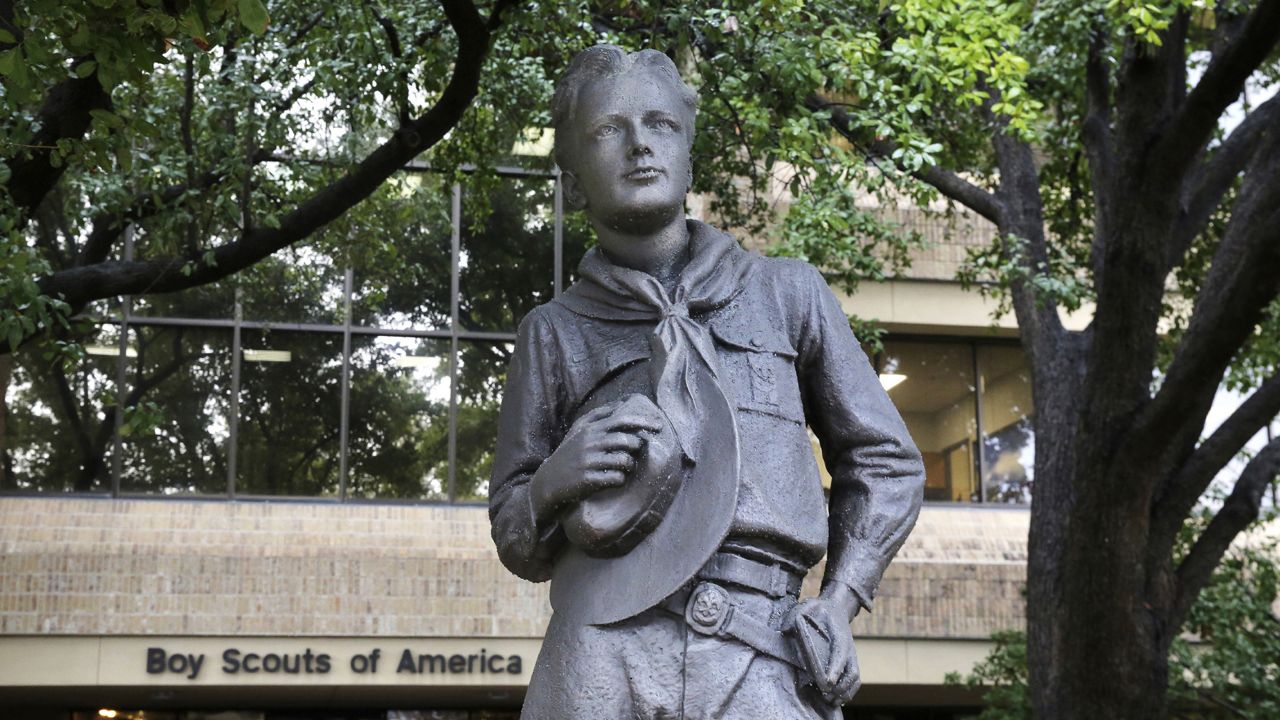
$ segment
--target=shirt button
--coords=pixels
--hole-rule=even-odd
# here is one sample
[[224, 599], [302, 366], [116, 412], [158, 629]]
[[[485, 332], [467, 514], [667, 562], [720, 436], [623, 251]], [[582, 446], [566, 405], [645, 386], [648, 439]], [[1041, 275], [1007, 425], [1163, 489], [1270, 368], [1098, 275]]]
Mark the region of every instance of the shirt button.
[[752, 347], [759, 348], [763, 347], [764, 341], [761, 336], [756, 336], [750, 339], [750, 343]]

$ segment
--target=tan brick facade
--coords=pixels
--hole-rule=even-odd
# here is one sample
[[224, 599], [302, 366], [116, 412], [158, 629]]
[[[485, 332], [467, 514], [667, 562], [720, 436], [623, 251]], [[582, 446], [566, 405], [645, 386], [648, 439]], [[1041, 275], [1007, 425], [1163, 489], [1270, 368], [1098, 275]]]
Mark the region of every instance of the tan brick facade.
[[997, 232], [995, 226], [985, 219], [968, 212], [957, 212], [949, 217], [936, 212], [927, 212], [916, 207], [882, 207], [877, 209], [877, 214], [886, 221], [899, 224], [905, 229], [919, 234], [925, 245], [910, 252], [911, 265], [902, 274], [903, 278], [953, 281], [971, 249], [989, 246]]
[[[541, 637], [549, 612], [545, 587], [515, 579], [499, 564], [492, 546], [485, 508], [411, 505], [9, 497], [0, 499], [0, 635], [239, 635], [361, 637]], [[994, 631], [1022, 625], [1028, 513], [1021, 509], [926, 507], [916, 529], [885, 578], [874, 612], [855, 621], [854, 632], [862, 637], [986, 638]], [[810, 576], [806, 592], [815, 592], [819, 572]]]

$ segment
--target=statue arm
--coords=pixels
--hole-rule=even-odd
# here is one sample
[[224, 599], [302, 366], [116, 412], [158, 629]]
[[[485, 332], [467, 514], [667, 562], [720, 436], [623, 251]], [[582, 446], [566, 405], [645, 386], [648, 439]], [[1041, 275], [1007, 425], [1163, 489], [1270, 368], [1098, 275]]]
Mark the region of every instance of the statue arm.
[[818, 437], [832, 482], [829, 510], [829, 536], [824, 588], [835, 582], [850, 589], [862, 607], [869, 609], [885, 569], [914, 525], [923, 498], [924, 472], [922, 459], [903, 422], [850, 329], [845, 313], [819, 273], [809, 266], [809, 279], [802, 286], [810, 289], [809, 314], [799, 351], [800, 372], [809, 424]]
[[537, 310], [523, 321], [518, 332], [515, 352], [510, 363], [499, 421], [497, 441], [490, 485], [490, 514], [492, 536], [503, 564], [516, 575], [536, 583], [551, 578], [554, 560], [565, 540], [557, 519], [537, 517], [531, 495], [531, 481], [536, 471], [554, 450], [562, 433], [559, 418], [561, 388], [557, 378], [554, 337], [547, 321]]

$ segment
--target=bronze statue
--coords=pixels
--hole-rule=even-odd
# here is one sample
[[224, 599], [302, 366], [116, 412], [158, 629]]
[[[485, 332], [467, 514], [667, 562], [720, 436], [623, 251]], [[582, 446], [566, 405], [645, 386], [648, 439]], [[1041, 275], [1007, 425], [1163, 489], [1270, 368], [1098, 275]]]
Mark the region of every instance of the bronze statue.
[[[650, 50], [629, 54], [614, 46], [596, 46], [579, 53], [560, 82], [553, 101], [556, 153], [569, 203], [586, 212], [600, 239], [579, 265], [582, 280], [523, 320], [508, 375], [490, 491], [492, 531], [501, 559], [512, 572], [534, 582], [550, 580], [553, 614], [526, 698], [522, 717], [538, 720], [637, 718], [834, 718], [861, 684], [849, 621], [870, 604], [886, 566], [913, 526], [922, 499], [923, 471], [920, 456], [819, 272], [803, 262], [748, 254], [727, 234], [684, 216], [697, 97], [664, 54]], [[819, 597], [800, 601], [797, 596], [803, 575], [826, 554], [827, 565]], [[818, 436], [834, 483], [827, 503], [805, 425]]]

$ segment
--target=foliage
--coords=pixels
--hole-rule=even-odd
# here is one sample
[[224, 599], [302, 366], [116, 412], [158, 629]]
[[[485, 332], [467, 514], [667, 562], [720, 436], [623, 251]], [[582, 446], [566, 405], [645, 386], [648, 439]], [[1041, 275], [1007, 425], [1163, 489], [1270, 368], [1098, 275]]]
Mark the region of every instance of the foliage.
[[1027, 682], [1027, 650], [1025, 632], [1008, 630], [994, 633], [991, 638], [995, 645], [987, 657], [977, 663], [969, 674], [962, 678], [959, 672], [948, 673], [945, 679], [946, 684], [976, 690], [985, 689], [983, 699], [985, 706], [978, 716], [979, 720], [1027, 720], [1032, 717]]
[[[1280, 714], [1280, 621], [1275, 608], [1280, 599], [1280, 548], [1275, 537], [1265, 535], [1276, 516], [1274, 512], [1253, 526], [1248, 542], [1237, 545], [1221, 563], [1208, 586], [1201, 593], [1171, 653], [1169, 701], [1179, 718], [1227, 717], [1266, 720]], [[1027, 684], [1027, 652], [1025, 632], [1012, 630], [993, 633], [994, 648], [968, 674], [948, 673], [946, 684], [984, 691], [980, 720], [1026, 720], [1032, 717]], [[1179, 538], [1179, 550], [1185, 554], [1213, 516], [1207, 510], [1188, 520]]]
[[[1280, 142], [1265, 131], [1280, 121], [1280, 98], [1261, 103], [1233, 127], [1228, 110], [1245, 88], [1266, 89], [1280, 82], [1277, 0], [917, 0], [676, 3], [586, 0], [554, 6], [492, 2], [307, 4], [291, 0], [37, 2], [0, 12], [0, 139], [0, 345], [39, 340], [66, 356], [44, 358], [45, 348], [5, 361], [34, 403], [22, 421], [37, 449], [57, 423], [34, 408], [70, 407], [57, 431], [76, 435], [78, 483], [100, 483], [107, 456], [100, 429], [129, 407], [130, 437], [187, 433], [149, 411], [146, 397], [114, 404], [91, 382], [59, 382], [53, 370], [75, 360], [80, 331], [65, 321], [72, 313], [108, 314], [125, 286], [143, 312], [225, 317], [234, 300], [259, 322], [333, 322], [339, 310], [326, 299], [349, 266], [356, 289], [350, 317], [437, 325], [453, 313], [442, 277], [444, 188], [466, 181], [466, 238], [478, 228], [525, 240], [537, 230], [488, 200], [503, 183], [485, 169], [511, 161], [512, 142], [531, 126], [544, 126], [551, 85], [575, 50], [597, 40], [667, 51], [701, 92], [693, 185], [719, 225], [775, 241], [772, 252], [809, 259], [843, 290], [900, 272], [919, 239], [872, 210], [900, 205], [996, 226], [993, 245], [973, 252], [961, 279], [1003, 299], [1017, 314], [1036, 384], [1037, 509], [1028, 593], [1032, 696], [1039, 711], [1085, 713], [1092, 703], [1126, 700], [1133, 715], [1160, 714], [1136, 700], [1153, 673], [1131, 648], [1165, 641], [1150, 629], [1178, 624], [1231, 538], [1257, 513], [1256, 489], [1280, 468], [1280, 445], [1259, 454], [1192, 552], [1175, 558], [1173, 537], [1239, 436], [1275, 415], [1280, 338], [1274, 208], [1280, 205]], [[467, 327], [508, 333], [531, 299], [545, 296], [545, 274], [524, 273], [538, 287], [506, 288], [500, 267], [539, 261], [517, 244], [478, 249], [461, 282], [483, 287], [458, 314]], [[502, 346], [470, 345], [458, 368], [459, 425], [478, 438], [492, 417]], [[422, 390], [403, 377], [376, 391], [403, 395], [385, 406], [432, 468], [414, 467], [411, 477], [440, 477], [439, 406], [407, 397]], [[1238, 389], [1265, 388], [1214, 444], [1199, 437], [1219, 379]], [[317, 437], [333, 433], [330, 413], [264, 375], [262, 389], [282, 408], [305, 408]], [[294, 446], [287, 492], [323, 484], [332, 459]], [[404, 437], [372, 442], [363, 463], [389, 478], [411, 453]], [[1091, 667], [1080, 632], [1123, 631], [1104, 650], [1115, 655]], [[1084, 334], [1062, 327], [1056, 311], [1093, 306], [1097, 321]], [[331, 355], [307, 366], [320, 399], [334, 386]], [[264, 438], [283, 426], [272, 406], [244, 409]], [[395, 169], [415, 156], [435, 169], [437, 181], [416, 182]], [[1050, 685], [1060, 676], [1078, 683], [1073, 710]], [[1093, 585], [1119, 594], [1113, 608], [1079, 594]], [[1129, 539], [1096, 548], [1092, 538], [1115, 533]], [[1122, 517], [1098, 508], [1135, 508], [1146, 517]], [[1048, 662], [1070, 662], [1073, 672], [1049, 675]], [[486, 461], [479, 452], [458, 459], [474, 470]], [[518, 191], [508, 201], [535, 205], [540, 201]], [[1134, 607], [1153, 615], [1125, 626]]]
[[[1280, 592], [1280, 540], [1267, 534], [1269, 527], [1273, 533], [1277, 514], [1273, 511], [1225, 556], [1209, 584], [1204, 588], [1191, 611], [1184, 630], [1203, 645], [1188, 642], [1185, 637], [1174, 643], [1170, 666], [1172, 702], [1183, 707], [1204, 707], [1236, 717], [1258, 720], [1280, 716], [1280, 618], [1277, 614]], [[1211, 521], [1211, 513], [1203, 512], [1189, 520], [1180, 539], [1181, 550], [1189, 548], [1192, 540]]]
[[[120, 342], [113, 325], [90, 324], [78, 337], [94, 354], [57, 364], [33, 346], [3, 358], [17, 367], [7, 380], [4, 488], [12, 489], [100, 491], [110, 488], [115, 407], [123, 396], [121, 489], [126, 492], [223, 494], [227, 490], [228, 427], [234, 414], [239, 422], [237, 493], [244, 495], [326, 496], [337, 492], [340, 420], [341, 333], [242, 329], [242, 348], [290, 352], [287, 362], [243, 362], [236, 409], [229, 394], [231, 329], [146, 325], [153, 315], [229, 320], [237, 287], [245, 321], [343, 324], [343, 268], [353, 268], [352, 324], [356, 326], [448, 328], [450, 317], [451, 190], [446, 175], [414, 172], [372, 200], [383, 222], [347, 230], [364, 241], [356, 246], [325, 236], [239, 275], [233, 288], [208, 286], [135, 304], [123, 385], [117, 386], [114, 353]], [[352, 334], [348, 492], [355, 497], [444, 499], [448, 493], [449, 341]], [[549, 180], [501, 180], [487, 197], [484, 214], [464, 217], [462, 244], [468, 261], [461, 271], [459, 313], [464, 329], [510, 333], [522, 315], [551, 296], [552, 268]], [[456, 497], [483, 498], [509, 347], [503, 342], [459, 341]], [[587, 239], [579, 232], [565, 232], [565, 264], [576, 264]], [[401, 363], [404, 356], [424, 358], [421, 365]], [[337, 258], [318, 251], [336, 245]]]

